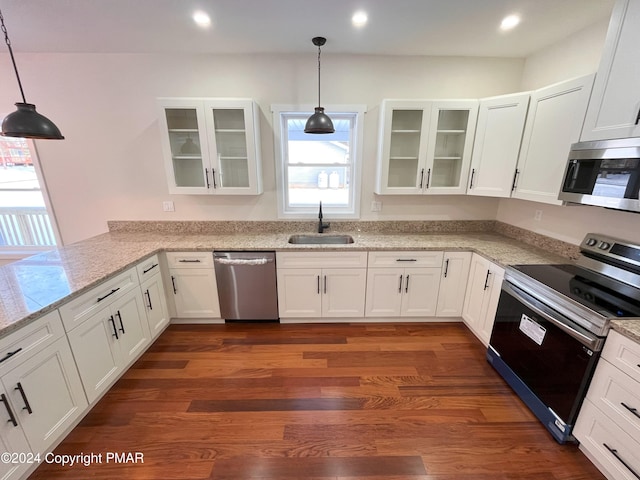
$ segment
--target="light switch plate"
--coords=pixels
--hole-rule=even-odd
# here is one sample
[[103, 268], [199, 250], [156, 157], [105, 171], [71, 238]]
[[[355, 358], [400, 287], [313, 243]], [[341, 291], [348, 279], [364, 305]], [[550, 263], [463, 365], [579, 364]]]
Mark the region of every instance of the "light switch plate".
[[374, 201], [371, 202], [371, 211], [374, 212], [380, 212], [382, 209], [382, 203], [374, 200]]
[[163, 211], [167, 212], [171, 212], [175, 211], [174, 201], [163, 201]]

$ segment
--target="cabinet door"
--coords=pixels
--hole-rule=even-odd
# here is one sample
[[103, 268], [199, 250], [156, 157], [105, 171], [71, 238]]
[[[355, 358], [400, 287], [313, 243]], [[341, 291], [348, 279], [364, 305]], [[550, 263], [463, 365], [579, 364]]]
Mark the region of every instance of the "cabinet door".
[[425, 178], [425, 167], [430, 115], [430, 102], [396, 101], [383, 101], [381, 108], [376, 187], [375, 191], [379, 194], [418, 194], [423, 192]]
[[37, 353], [4, 376], [2, 380], [5, 390], [9, 391], [12, 403], [17, 409], [16, 416], [33, 451], [45, 452], [52, 444], [58, 438], [83, 414], [87, 406], [87, 402], [73, 357], [66, 338], [62, 338]]
[[152, 339], [155, 339], [165, 328], [169, 322], [169, 318], [162, 277], [159, 273], [144, 281], [141, 285], [141, 291], [147, 320]]
[[558, 205], [562, 204], [558, 197], [566, 166], [570, 144], [578, 142], [595, 75], [591, 74], [535, 91], [532, 95], [521, 147], [512, 197]]
[[[11, 419], [13, 417], [17, 421], [17, 415], [15, 406], [10, 404], [8, 391], [0, 387], [0, 394], [2, 397], [0, 404], [0, 451], [12, 453], [27, 453], [32, 451], [20, 424], [14, 425]], [[4, 480], [17, 480], [29, 466], [28, 464], [10, 463], [0, 462], [0, 477]]]
[[440, 282], [436, 315], [444, 317], [461, 317], [464, 302], [471, 259], [471, 252], [445, 252], [443, 265]]
[[432, 102], [425, 177], [424, 182], [425, 193], [432, 194], [465, 194], [467, 182], [478, 109], [478, 100], [462, 101]]
[[68, 333], [69, 342], [74, 355], [89, 403], [93, 403], [117, 378], [121, 370], [119, 347], [119, 335], [115, 320], [109, 308], [105, 308], [91, 316], [91, 317]]
[[207, 128], [212, 160], [211, 185], [213, 194], [257, 194], [262, 193], [262, 187], [260, 165], [259, 120], [257, 104], [250, 100], [210, 100], [205, 103]]
[[205, 122], [204, 103], [200, 100], [184, 98], [159, 98], [158, 102], [159, 108], [159, 120], [169, 192], [173, 194], [209, 194], [209, 150]]
[[366, 293], [365, 312], [365, 316], [370, 317], [395, 317], [400, 316], [402, 297], [402, 290], [404, 283], [404, 269], [400, 268], [369, 268], [367, 274]]
[[367, 276], [366, 269], [322, 269], [322, 317], [364, 317], [365, 303], [366, 281]]
[[480, 105], [472, 158], [467, 194], [497, 197], [510, 197], [516, 165], [520, 148], [529, 100], [529, 93], [523, 93], [482, 99]]
[[121, 366], [125, 368], [135, 360], [146, 348], [150, 341], [150, 335], [142, 298], [138, 291], [134, 290], [116, 302], [112, 306], [112, 312], [119, 335], [119, 346]]
[[302, 318], [315, 317], [320, 318], [322, 315], [322, 302], [321, 269], [277, 269], [277, 275], [279, 316], [282, 318]]
[[192, 268], [194, 269], [171, 269], [170, 272], [175, 300], [177, 318], [220, 318], [220, 311], [217, 292], [217, 285], [213, 268], [201, 269]]
[[480, 322], [477, 326], [476, 334], [485, 346], [488, 346], [490, 339], [494, 322], [500, 295], [502, 282], [504, 275], [504, 270], [496, 265], [490, 264], [490, 274], [487, 282], [488, 286], [485, 296]]
[[434, 316], [436, 312], [437, 301], [440, 281], [441, 268], [414, 268], [410, 269], [405, 269], [404, 285], [402, 289], [403, 295], [401, 306], [401, 316]]
[[632, 0], [622, 0], [615, 3], [600, 64], [589, 104], [581, 137], [581, 141], [619, 138], [636, 137], [640, 136], [640, 71], [638, 67], [638, 46], [640, 42], [640, 3]]
[[486, 291], [488, 287], [490, 272], [490, 262], [477, 254], [473, 254], [472, 256], [463, 311], [463, 319], [465, 323], [475, 334], [483, 320], [487, 305], [485, 301]]

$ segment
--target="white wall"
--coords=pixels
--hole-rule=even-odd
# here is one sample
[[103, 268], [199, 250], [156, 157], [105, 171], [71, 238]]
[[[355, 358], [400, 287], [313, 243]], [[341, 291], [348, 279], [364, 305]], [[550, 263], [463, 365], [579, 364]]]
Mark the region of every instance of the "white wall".
[[[66, 54], [44, 55], [20, 53], [17, 59], [27, 98], [59, 126], [67, 140], [37, 142], [41, 162], [64, 242], [68, 244], [107, 231], [107, 220], [221, 220], [234, 219], [271, 220], [277, 218], [277, 211], [270, 104], [311, 104], [315, 103], [317, 66], [315, 55], [250, 55], [238, 56], [182, 55]], [[498, 207], [498, 199], [472, 197], [378, 197], [383, 203], [382, 213], [369, 212], [373, 193], [379, 105], [382, 98], [476, 98], [518, 91], [525, 62], [521, 59], [421, 57], [350, 56], [322, 53], [322, 98], [325, 103], [366, 104], [369, 108], [366, 118], [361, 219], [495, 219]], [[155, 98], [162, 96], [253, 97], [261, 107], [263, 162], [265, 193], [256, 197], [225, 197], [169, 195], [163, 166]], [[0, 109], [10, 111], [19, 96], [15, 79], [8, 73], [0, 77]], [[175, 213], [161, 212], [161, 201], [170, 199], [175, 202]], [[0, 56], [0, 64], [8, 65], [8, 55]]]

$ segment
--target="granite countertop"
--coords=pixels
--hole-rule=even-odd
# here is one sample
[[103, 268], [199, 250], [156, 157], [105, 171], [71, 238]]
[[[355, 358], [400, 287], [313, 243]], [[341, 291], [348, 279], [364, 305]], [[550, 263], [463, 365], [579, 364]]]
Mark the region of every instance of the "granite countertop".
[[633, 340], [640, 343], [640, 319], [621, 319], [619, 320], [612, 320], [611, 325], [612, 329]]

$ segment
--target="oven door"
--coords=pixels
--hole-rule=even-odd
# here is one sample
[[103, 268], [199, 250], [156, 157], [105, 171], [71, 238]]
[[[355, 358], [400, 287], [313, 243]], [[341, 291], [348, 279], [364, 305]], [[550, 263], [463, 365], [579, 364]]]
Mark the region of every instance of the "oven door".
[[522, 290], [504, 280], [499, 301], [488, 354], [489, 360], [552, 433], [559, 442], [569, 440], [572, 427], [587, 389], [602, 347], [603, 340], [577, 325]]

